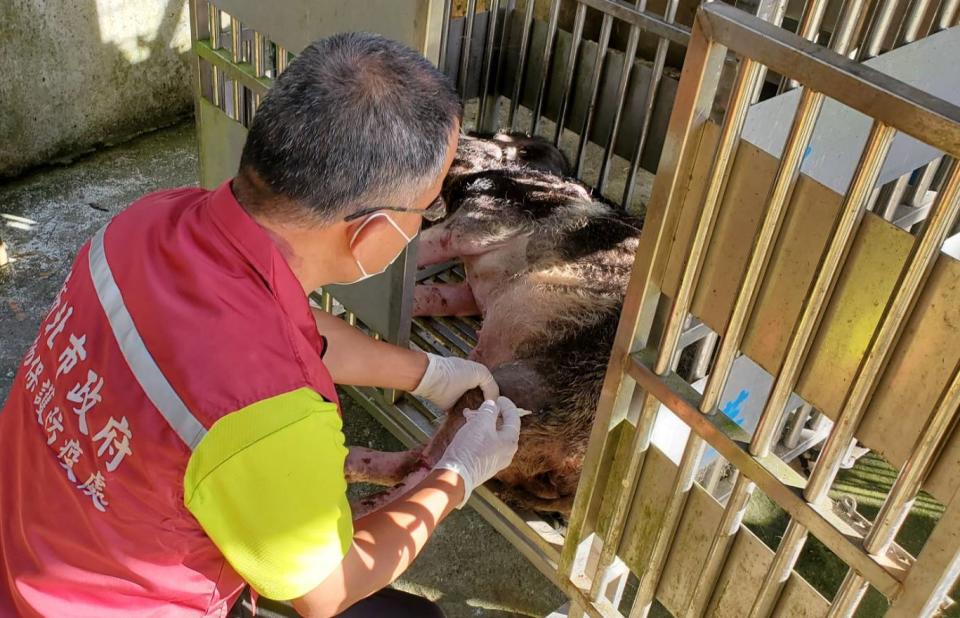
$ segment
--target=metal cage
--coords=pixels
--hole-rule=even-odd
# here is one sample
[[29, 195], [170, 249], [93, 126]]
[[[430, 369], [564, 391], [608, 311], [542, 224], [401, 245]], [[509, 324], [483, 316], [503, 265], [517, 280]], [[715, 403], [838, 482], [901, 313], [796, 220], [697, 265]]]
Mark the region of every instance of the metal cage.
[[[314, 38], [342, 30], [375, 30], [420, 50], [453, 77], [467, 105], [467, 128], [525, 130], [552, 138], [573, 160], [578, 178], [630, 209], [646, 204], [646, 221], [571, 520], [563, 533], [533, 513], [517, 513], [481, 487], [470, 503], [570, 598], [570, 615], [620, 616], [628, 584], [629, 616], [646, 616], [656, 599], [675, 616], [851, 615], [868, 583], [891, 601], [890, 616], [928, 615], [941, 601], [960, 567], [955, 463], [960, 453], [952, 428], [960, 397], [956, 261], [940, 252], [944, 239], [954, 234], [960, 184], [960, 109], [870, 68], [922, 39], [938, 44], [960, 13], [960, 0], [758, 2], [740, 10], [721, 4], [605, 0], [501, 1], [386, 0], [361, 4], [289, 2], [282, 12], [249, 0], [190, 0], [202, 185], [211, 187], [234, 174], [246, 131], [260, 98], [294, 55]], [[443, 354], [466, 355], [476, 342], [477, 320], [410, 318], [411, 295], [416, 281], [456, 281], [464, 275], [455, 264], [415, 272], [415, 245], [384, 274], [356, 287], [319, 290], [311, 300], [377, 337]], [[855, 439], [880, 453], [901, 472], [875, 524], [825, 497], [840, 463]], [[408, 445], [426, 440], [442, 413], [410, 395], [350, 387], [347, 391]], [[757, 426], [748, 432], [717, 410], [729, 377], [743, 358], [772, 375]], [[809, 532], [850, 566], [850, 574], [832, 604], [792, 570]], [[921, 486], [948, 506], [924, 551], [914, 558], [891, 541]], [[757, 487], [791, 516], [779, 550], [771, 550], [741, 524], [745, 505]], [[847, 169], [808, 154], [830, 149], [828, 116], [862, 131]], [[690, 430], [681, 456], [674, 461], [649, 439], [657, 417], [671, 412]], [[785, 462], [820, 441], [824, 449], [808, 480]], [[784, 119], [774, 144], [762, 115]], [[708, 471], [701, 464], [708, 447], [719, 454]], [[897, 131], [916, 140], [904, 146], [893, 140]], [[830, 105], [858, 112], [858, 124]], [[680, 377], [676, 372], [682, 354], [690, 361]], [[721, 483], [724, 461], [734, 472]]]

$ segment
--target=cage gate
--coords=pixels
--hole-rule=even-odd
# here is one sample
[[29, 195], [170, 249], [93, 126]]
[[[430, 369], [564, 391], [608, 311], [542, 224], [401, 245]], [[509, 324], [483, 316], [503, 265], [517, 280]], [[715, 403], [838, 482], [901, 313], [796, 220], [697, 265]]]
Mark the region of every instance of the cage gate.
[[[448, 1], [374, 2], [350, 11], [302, 2], [272, 12], [252, 2], [191, 0], [202, 185], [210, 187], [234, 174], [247, 127], [261, 96], [293, 55], [317, 37], [343, 30], [375, 30], [420, 50], [451, 74], [467, 104], [467, 128], [528, 130], [549, 137], [569, 154], [579, 177], [612, 200], [636, 208], [659, 169], [572, 520], [565, 535], [532, 513], [515, 513], [485, 489], [478, 490], [471, 504], [571, 599], [570, 614], [618, 615], [626, 582], [637, 580], [630, 616], [647, 615], [655, 596], [673, 615], [848, 615], [868, 583], [892, 600], [891, 615], [923, 615], [941, 600], [958, 568], [954, 463], [960, 448], [948, 439], [958, 398], [954, 320], [956, 263], [938, 252], [956, 217], [958, 109], [869, 70], [865, 74], [803, 39], [723, 5], [707, 7], [694, 24], [695, 3], [667, 0], [659, 5], [602, 0], [531, 2], [469, 0], [461, 9]], [[960, 2], [849, 0], [841, 4], [810, 0], [806, 4], [762, 1], [748, 9], [861, 61], [945, 30], [957, 20]], [[449, 264], [415, 273], [415, 246], [384, 275], [358, 286], [323, 290], [311, 299], [376, 337], [442, 354], [466, 355], [477, 340], [475, 319], [410, 319], [410, 298], [415, 280], [456, 281], [464, 274]], [[902, 470], [875, 527], [853, 510], [838, 508], [824, 496], [854, 436]], [[814, 125], [834, 99], [875, 119], [861, 160], [839, 188], [807, 169], [808, 146], [819, 144]], [[408, 445], [425, 440], [441, 413], [411, 396], [348, 387], [349, 393]], [[745, 358], [773, 376], [752, 436], [715, 409]], [[834, 607], [791, 569], [809, 531], [852, 568]], [[891, 541], [920, 484], [948, 508], [916, 561]], [[776, 554], [741, 524], [744, 507], [757, 488], [792, 517]], [[774, 112], [795, 118], [778, 149], [751, 141], [750, 103], [776, 104], [793, 94], [793, 103]], [[655, 419], [670, 410], [692, 432], [673, 460], [650, 441]], [[880, 169], [896, 129], [932, 146], [893, 172]], [[826, 439], [824, 453], [808, 481], [784, 463]], [[682, 380], [674, 371], [683, 350], [690, 359]], [[716, 451], [708, 469], [702, 465], [707, 448]], [[729, 460], [734, 479], [721, 479]]]

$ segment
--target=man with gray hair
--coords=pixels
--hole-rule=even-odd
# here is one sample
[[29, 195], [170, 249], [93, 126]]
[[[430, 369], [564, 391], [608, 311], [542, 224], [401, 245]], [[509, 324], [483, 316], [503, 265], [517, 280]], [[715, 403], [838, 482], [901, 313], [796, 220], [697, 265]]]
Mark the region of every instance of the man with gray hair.
[[[6, 456], [0, 472], [0, 614], [83, 616], [223, 616], [247, 584], [265, 597], [290, 601], [303, 616], [442, 616], [427, 600], [384, 589], [410, 565], [442, 518], [465, 503], [472, 490], [508, 465], [516, 451], [522, 411], [502, 396], [486, 367], [466, 360], [442, 358], [372, 340], [340, 320], [309, 308], [307, 294], [320, 286], [358, 282], [383, 271], [418, 233], [422, 220], [442, 217], [439, 189], [456, 151], [461, 113], [459, 100], [445, 77], [414, 51], [373, 34], [337, 34], [309, 46], [284, 72], [261, 103], [248, 136], [237, 176], [211, 192], [191, 187], [146, 195], [103, 228], [82, 248], [19, 371], [0, 418], [0, 449]], [[481, 388], [487, 400], [478, 410], [464, 411], [467, 419], [430, 475], [395, 501], [354, 521], [345, 494], [345, 449], [335, 383], [408, 390], [448, 409], [468, 390]]]

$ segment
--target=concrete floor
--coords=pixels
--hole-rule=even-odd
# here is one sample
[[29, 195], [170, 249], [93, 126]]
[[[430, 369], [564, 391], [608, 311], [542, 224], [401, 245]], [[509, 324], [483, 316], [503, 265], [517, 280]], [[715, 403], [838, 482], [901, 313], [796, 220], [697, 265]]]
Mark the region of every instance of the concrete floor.
[[[0, 185], [0, 234], [8, 245], [13, 263], [0, 271], [0, 401], [5, 401], [18, 361], [35, 336], [41, 315], [56, 294], [78, 248], [107, 220], [143, 194], [165, 188], [197, 184], [196, 142], [192, 123], [157, 132], [82, 159], [69, 166], [52, 168]], [[543, 616], [563, 604], [563, 595], [470, 508], [453, 513], [441, 526], [425, 550], [395, 587], [438, 600], [450, 618], [516, 616]], [[348, 443], [390, 450], [401, 449], [401, 445], [360, 408], [344, 400], [345, 431]]]

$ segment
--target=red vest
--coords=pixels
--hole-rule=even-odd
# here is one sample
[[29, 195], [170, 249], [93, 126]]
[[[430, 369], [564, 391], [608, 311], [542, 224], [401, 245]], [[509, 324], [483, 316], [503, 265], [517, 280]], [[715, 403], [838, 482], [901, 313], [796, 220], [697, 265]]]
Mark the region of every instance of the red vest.
[[0, 615], [91, 616], [222, 616], [244, 584], [183, 505], [183, 476], [192, 449], [217, 419], [258, 401], [308, 385], [330, 401], [337, 401], [335, 387], [320, 359], [323, 345], [301, 286], [270, 238], [240, 207], [226, 182], [214, 191], [179, 189], [147, 195], [115, 218], [81, 249], [67, 279], [15, 378], [9, 398], [0, 414], [0, 514]]

